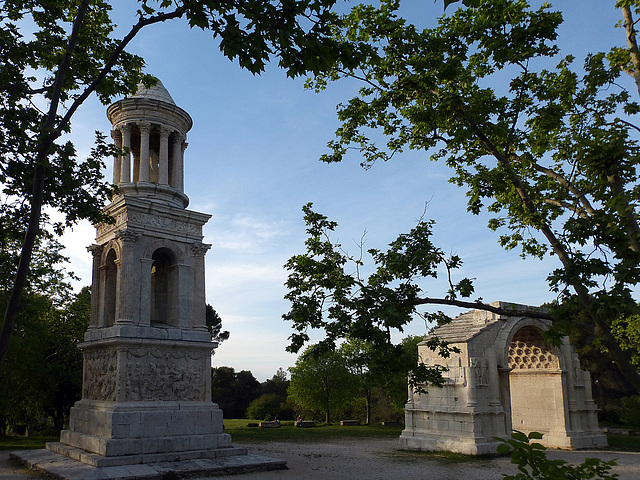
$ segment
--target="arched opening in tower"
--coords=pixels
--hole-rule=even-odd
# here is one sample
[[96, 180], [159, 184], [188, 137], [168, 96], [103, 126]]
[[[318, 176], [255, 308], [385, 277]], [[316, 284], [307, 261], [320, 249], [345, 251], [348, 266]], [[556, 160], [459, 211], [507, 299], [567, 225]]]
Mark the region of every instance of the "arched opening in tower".
[[177, 291], [176, 285], [176, 276], [175, 269], [172, 268], [175, 264], [174, 256], [170, 250], [162, 248], [155, 251], [152, 256], [153, 261], [151, 271], [151, 324], [157, 324], [174, 325], [177, 320], [174, 315], [175, 295]]

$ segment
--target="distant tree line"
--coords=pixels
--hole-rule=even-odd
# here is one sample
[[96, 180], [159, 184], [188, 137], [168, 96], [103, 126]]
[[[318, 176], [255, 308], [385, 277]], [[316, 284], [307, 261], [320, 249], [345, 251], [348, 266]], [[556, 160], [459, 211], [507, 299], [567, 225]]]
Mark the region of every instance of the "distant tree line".
[[[212, 400], [218, 404], [224, 413], [224, 418], [246, 418], [258, 420], [292, 420], [299, 415], [306, 419], [329, 423], [345, 419], [358, 419], [366, 423], [401, 420], [407, 397], [407, 376], [397, 376], [378, 362], [371, 346], [362, 341], [347, 341], [336, 351], [309, 348], [298, 359], [294, 367], [289, 368], [291, 379], [287, 380], [287, 373], [281, 367], [272, 378], [261, 383], [247, 370], [237, 372], [231, 367], [223, 366], [212, 369]], [[420, 338], [409, 336], [399, 346], [397, 360], [405, 366], [407, 372], [417, 364], [417, 344]]]
[[252, 418], [262, 420], [269, 420], [277, 418], [285, 420], [293, 419], [293, 409], [287, 403], [287, 391], [289, 384], [286, 373], [281, 367], [272, 378], [261, 383], [255, 378], [251, 371], [245, 370], [237, 372], [230, 366], [212, 367], [212, 399], [223, 410], [224, 418]]

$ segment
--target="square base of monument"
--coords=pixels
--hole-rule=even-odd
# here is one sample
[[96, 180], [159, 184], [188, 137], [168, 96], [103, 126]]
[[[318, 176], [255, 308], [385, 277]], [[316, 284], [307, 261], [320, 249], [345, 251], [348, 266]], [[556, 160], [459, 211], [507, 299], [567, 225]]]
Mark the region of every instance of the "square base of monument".
[[548, 448], [575, 450], [586, 449], [597, 449], [607, 447], [608, 443], [606, 435], [601, 432], [565, 432], [559, 433], [552, 432], [544, 434], [542, 440], [534, 440]]
[[403, 450], [426, 451], [438, 452], [438, 451], [458, 453], [466, 455], [495, 455], [500, 442], [492, 439], [483, 439], [453, 438], [426, 436], [419, 436], [401, 435], [399, 439], [398, 448]]
[[246, 455], [248, 451], [244, 448], [231, 446], [219, 448], [196, 450], [187, 450], [172, 452], [153, 453], [113, 456], [104, 456], [90, 452], [58, 442], [47, 442], [46, 449], [50, 451], [67, 457], [73, 460], [95, 467], [106, 467], [164, 462], [171, 462], [200, 459], [214, 459], [238, 455]]
[[157, 480], [169, 478], [183, 478], [217, 476], [284, 469], [286, 468], [286, 461], [271, 458], [253, 454], [242, 454], [223, 456], [215, 458], [205, 458], [168, 462], [160, 462], [144, 464], [127, 464], [119, 466], [94, 467], [48, 450], [24, 450], [11, 452], [11, 457], [25, 463], [31, 468], [44, 472], [56, 478], [64, 480]]
[[145, 456], [164, 454], [172, 455], [231, 447], [231, 436], [223, 433], [222, 412], [217, 405], [210, 402], [137, 402], [123, 403], [102, 402], [82, 400], [71, 409], [70, 428], [61, 432], [60, 443], [104, 457]]

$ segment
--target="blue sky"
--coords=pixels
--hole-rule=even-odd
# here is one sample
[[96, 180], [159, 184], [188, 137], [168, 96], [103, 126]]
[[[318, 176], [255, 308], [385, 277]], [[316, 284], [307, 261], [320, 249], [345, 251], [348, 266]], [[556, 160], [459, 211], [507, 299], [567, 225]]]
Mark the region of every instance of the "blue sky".
[[[341, 224], [335, 238], [352, 253], [366, 229], [366, 248], [383, 248], [399, 234], [414, 226], [428, 201], [427, 217], [436, 220], [434, 239], [442, 249], [460, 255], [465, 263], [459, 275], [475, 278], [476, 296], [488, 301], [500, 300], [535, 305], [554, 299], [544, 280], [555, 265], [554, 261], [521, 260], [517, 252], [505, 252], [497, 243], [497, 236], [486, 228], [487, 217], [467, 215], [464, 191], [447, 183], [450, 174], [444, 165], [430, 163], [425, 152], [408, 152], [365, 171], [359, 165], [360, 159], [356, 153], [340, 164], [329, 165], [318, 162], [337, 126], [335, 106], [351, 97], [358, 85], [353, 82], [338, 83], [319, 95], [303, 88], [304, 79], [291, 80], [273, 64], [260, 76], [251, 75], [221, 55], [210, 33], [189, 29], [183, 20], [144, 30], [128, 50], [145, 57], [148, 72], [159, 77], [177, 104], [191, 115], [195, 125], [188, 135], [189, 146], [185, 154], [185, 190], [191, 201], [190, 209], [214, 215], [204, 229], [205, 242], [213, 244], [206, 258], [207, 300], [218, 312], [231, 336], [216, 352], [213, 365], [251, 371], [261, 382], [295, 363], [296, 357], [284, 351], [291, 328], [280, 317], [290, 306], [283, 298], [287, 273], [282, 267], [290, 256], [304, 252], [304, 228], [301, 206], [313, 201], [315, 209]], [[623, 44], [623, 30], [613, 28], [619, 17], [611, 1], [583, 1], [578, 4], [569, 0], [553, 4], [566, 12], [560, 40], [563, 54], [574, 53], [580, 61], [586, 52], [607, 49], [612, 43]], [[92, 98], [76, 115], [71, 136], [82, 156], [91, 148], [94, 130], [110, 131], [104, 107]], [[95, 230], [85, 222], [64, 235], [72, 270], [82, 278], [79, 286], [90, 284], [90, 256], [84, 248], [94, 242]], [[403, 2], [403, 11], [420, 25], [431, 23], [442, 11], [442, 2], [424, 1]], [[123, 0], [112, 3], [120, 26], [132, 25], [136, 19], [121, 12], [131, 6]], [[442, 280], [424, 284], [428, 296], [442, 296], [447, 287]], [[426, 334], [425, 324], [417, 318], [404, 334]], [[111, 165], [105, 173], [111, 179]]]

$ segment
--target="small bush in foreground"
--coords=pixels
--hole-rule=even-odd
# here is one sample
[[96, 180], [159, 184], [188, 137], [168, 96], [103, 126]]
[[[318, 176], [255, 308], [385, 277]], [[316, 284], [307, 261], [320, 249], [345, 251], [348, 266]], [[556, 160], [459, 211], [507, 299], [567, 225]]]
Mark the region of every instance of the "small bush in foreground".
[[505, 454], [510, 454], [512, 463], [517, 464], [520, 472], [515, 475], [503, 475], [504, 480], [576, 480], [597, 479], [604, 480], [617, 479], [618, 475], [609, 473], [612, 467], [617, 463], [613, 460], [606, 462], [596, 458], [586, 458], [582, 464], [577, 465], [569, 464], [563, 460], [551, 460], [547, 459], [544, 446], [538, 443], [531, 443], [530, 440], [543, 438], [541, 433], [531, 432], [528, 436], [521, 432], [515, 430], [510, 440], [497, 439], [504, 443], [498, 446], [498, 453]]

